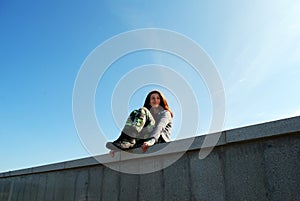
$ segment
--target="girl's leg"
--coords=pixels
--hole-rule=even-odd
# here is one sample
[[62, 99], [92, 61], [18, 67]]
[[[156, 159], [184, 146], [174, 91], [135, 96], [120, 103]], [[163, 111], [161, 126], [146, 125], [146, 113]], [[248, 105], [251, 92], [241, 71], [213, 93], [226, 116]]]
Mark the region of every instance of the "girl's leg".
[[149, 138], [151, 133], [153, 130], [155, 126], [155, 120], [151, 113], [147, 108], [143, 107], [139, 110], [141, 111], [141, 115], [143, 119], [143, 126], [139, 132], [138, 137], [140, 139], [144, 140], [144, 141]]
[[132, 111], [128, 118], [120, 136], [114, 143], [115, 145], [121, 147], [119, 148], [125, 149], [132, 148], [136, 144], [136, 140], [143, 139], [147, 139], [149, 136], [149, 134], [153, 129], [155, 125], [155, 121], [152, 115], [148, 109], [144, 107], [143, 107], [138, 110], [136, 110]]
[[153, 130], [154, 124], [155, 126], [155, 121], [152, 115], [148, 109], [144, 107], [143, 107], [138, 110], [134, 110], [130, 115], [126, 122], [125, 126], [122, 132], [134, 138], [140, 138], [146, 132], [150, 129], [152, 129], [151, 131]]
[[147, 126], [144, 127], [140, 134], [140, 138], [144, 139], [140, 141], [142, 141], [142, 143], [141, 147], [143, 152], [146, 152], [149, 146], [153, 146], [156, 142], [155, 138], [151, 137], [150, 135], [153, 130], [155, 126], [155, 121], [150, 111], [146, 108], [145, 107], [144, 111], [148, 121], [146, 122], [148, 122]]

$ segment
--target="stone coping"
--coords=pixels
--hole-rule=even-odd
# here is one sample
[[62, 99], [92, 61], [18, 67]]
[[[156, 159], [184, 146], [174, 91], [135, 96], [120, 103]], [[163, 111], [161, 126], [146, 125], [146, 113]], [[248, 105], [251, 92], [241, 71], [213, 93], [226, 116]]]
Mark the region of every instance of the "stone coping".
[[[239, 142], [275, 136], [284, 135], [300, 131], [300, 116], [294, 117], [264, 123], [237, 128], [220, 132], [208, 134], [180, 140], [178, 140], [168, 143], [158, 144], [152, 147], [150, 147], [146, 153], [142, 153], [140, 149], [135, 149], [128, 152], [123, 151], [115, 153], [115, 157], [111, 158], [108, 154], [101, 155], [57, 163], [35, 167], [11, 171], [0, 173], [0, 178], [40, 173], [45, 172], [76, 168], [87, 166], [92, 166], [102, 164], [108, 164], [123, 161], [142, 158], [166, 155], [176, 153], [183, 153], [190, 150], [198, 150], [204, 148], [212, 148], [215, 146], [219, 146]], [[213, 142], [211, 144], [207, 142]]]

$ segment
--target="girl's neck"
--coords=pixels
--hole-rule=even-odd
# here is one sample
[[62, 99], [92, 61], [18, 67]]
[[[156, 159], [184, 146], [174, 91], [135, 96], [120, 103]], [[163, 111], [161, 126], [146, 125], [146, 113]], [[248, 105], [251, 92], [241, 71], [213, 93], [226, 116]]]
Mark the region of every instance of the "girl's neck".
[[158, 108], [152, 108], [152, 111], [154, 115], [157, 115], [160, 111], [160, 107], [156, 107]]

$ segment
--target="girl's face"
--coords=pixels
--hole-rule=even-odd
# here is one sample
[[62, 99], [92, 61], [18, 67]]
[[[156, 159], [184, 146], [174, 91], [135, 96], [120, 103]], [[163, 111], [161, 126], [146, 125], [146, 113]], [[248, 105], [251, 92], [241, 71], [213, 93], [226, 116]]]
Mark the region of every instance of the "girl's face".
[[155, 93], [153, 93], [152, 95], [151, 93], [150, 99], [150, 103], [151, 107], [158, 108], [160, 105], [160, 100], [161, 102], [159, 94]]

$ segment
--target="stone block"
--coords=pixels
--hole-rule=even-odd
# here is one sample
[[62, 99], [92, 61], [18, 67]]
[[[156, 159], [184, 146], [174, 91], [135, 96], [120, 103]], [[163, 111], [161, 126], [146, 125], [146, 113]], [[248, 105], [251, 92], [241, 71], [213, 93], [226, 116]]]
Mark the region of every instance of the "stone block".
[[140, 201], [153, 201], [151, 200], [159, 201], [163, 201], [163, 195], [164, 187], [163, 174], [162, 170], [151, 173], [145, 174], [141, 174], [139, 180], [139, 197], [138, 197]]
[[138, 195], [139, 189], [138, 191], [139, 185], [139, 175], [133, 174], [120, 173], [120, 186], [119, 199], [123, 201], [127, 201], [138, 200]]
[[99, 166], [94, 166], [89, 168], [89, 174], [88, 193], [88, 201], [97, 201], [101, 200], [101, 197], [103, 185], [105, 185], [103, 182], [103, 176], [104, 178], [103, 171], [104, 167], [101, 165], [97, 165]]
[[88, 168], [81, 168], [72, 170], [76, 172], [75, 187], [75, 195], [74, 200], [87, 200], [88, 192], [88, 183], [89, 177]]
[[69, 170], [65, 170], [64, 179], [64, 191], [63, 193], [64, 201], [71, 201], [75, 200], [76, 184], [77, 173], [76, 169], [71, 170], [71, 169]]
[[271, 139], [265, 142], [265, 149], [264, 153], [265, 161], [266, 181], [268, 188], [268, 196], [269, 200], [300, 200], [300, 134], [288, 137], [290, 138], [285, 138]]
[[[163, 169], [164, 191], [164, 195], [163, 200], [168, 201], [186, 201], [191, 200], [190, 182], [189, 179], [189, 163], [188, 159], [186, 155], [184, 155], [174, 163], [168, 167]], [[168, 157], [168, 158], [172, 158], [172, 157], [171, 153]], [[168, 163], [167, 161], [168, 159], [166, 158], [165, 162]]]
[[280, 120], [264, 123], [261, 124], [248, 126], [241, 128], [234, 129], [226, 131], [226, 141], [227, 143], [236, 142], [247, 140], [251, 140], [260, 138], [273, 136], [286, 134], [288, 133], [292, 133], [300, 130], [300, 117], [294, 117], [292, 118], [291, 118]]
[[116, 171], [113, 170], [107, 167], [104, 167], [104, 171], [103, 173], [104, 177], [103, 177], [102, 196], [102, 201], [117, 201], [121, 199], [119, 199], [120, 183], [120, 172]]
[[45, 193], [44, 198], [45, 201], [53, 201], [54, 199], [55, 191], [55, 187], [57, 176], [57, 172], [47, 172], [46, 175], [47, 173], [47, 178], [46, 189]]
[[46, 192], [47, 185], [47, 181], [48, 175], [44, 173], [39, 173], [41, 174], [37, 174], [38, 180], [37, 178], [38, 182], [38, 186], [36, 198], [37, 201], [44, 200], [45, 200]]
[[225, 184], [223, 172], [222, 159], [216, 150], [210, 153], [207, 157], [203, 159], [199, 159], [198, 155], [199, 155], [198, 151], [194, 151], [188, 152], [187, 156], [190, 160], [190, 177], [192, 196], [192, 200], [199, 200], [220, 201], [225, 200]]
[[57, 172], [57, 174], [55, 174], [55, 179], [54, 196], [54, 200], [62, 200], [64, 199], [64, 195], [65, 179], [66, 171], [62, 171], [64, 170]]
[[221, 156], [223, 160], [224, 164], [224, 177], [226, 192], [226, 200], [259, 200], [261, 201], [268, 200], [266, 195], [267, 191], [265, 184], [265, 176], [264, 167], [265, 163], [263, 155], [263, 146], [259, 143], [245, 143], [241, 144], [233, 144], [230, 146], [226, 146], [222, 147], [223, 153]]

